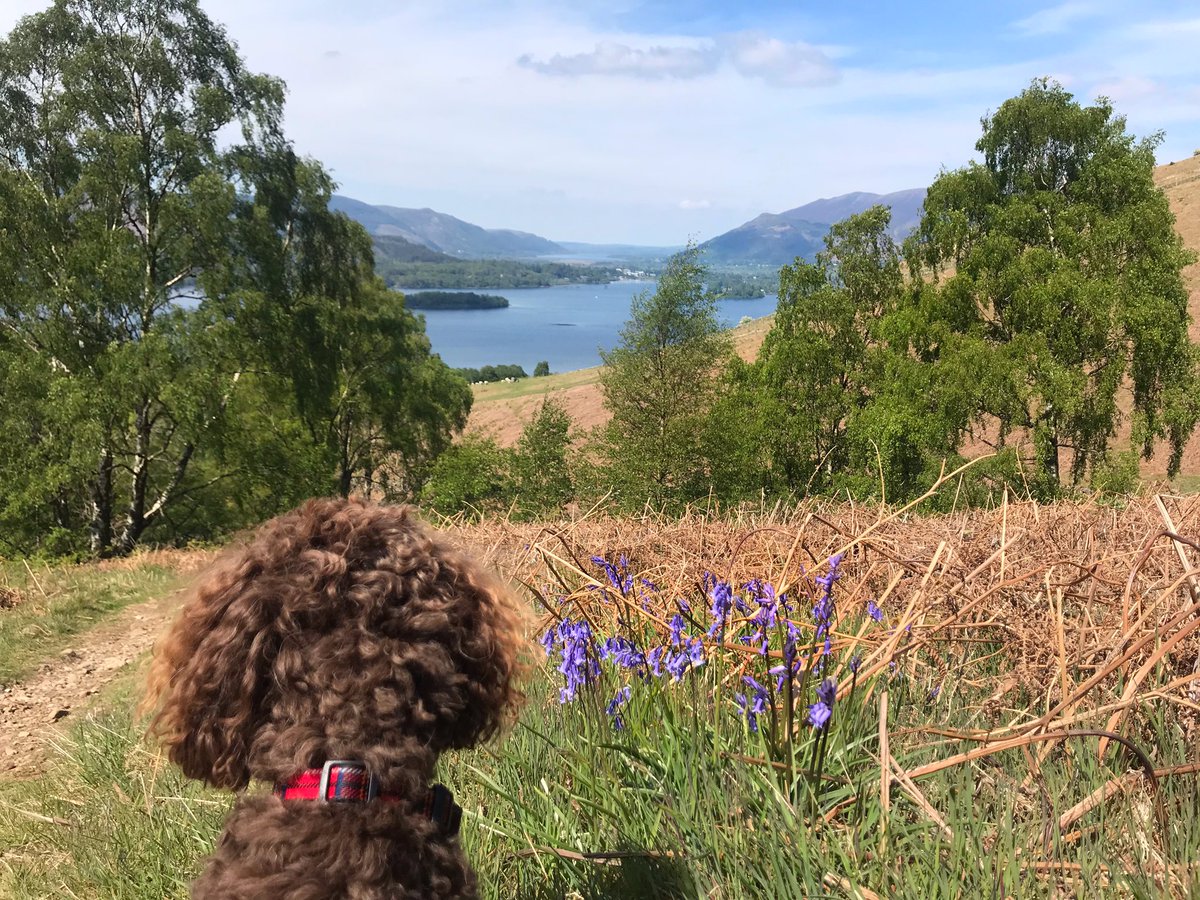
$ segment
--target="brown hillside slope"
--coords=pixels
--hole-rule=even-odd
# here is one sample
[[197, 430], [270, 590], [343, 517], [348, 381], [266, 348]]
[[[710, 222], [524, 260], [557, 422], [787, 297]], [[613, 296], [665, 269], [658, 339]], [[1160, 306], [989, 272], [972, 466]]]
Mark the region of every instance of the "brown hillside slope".
[[[466, 432], [493, 437], [502, 445], [512, 445], [544, 396], [552, 396], [566, 408], [580, 430], [590, 428], [607, 420], [598, 383], [600, 369], [596, 368], [539, 379], [530, 379], [514, 384], [485, 385], [475, 387], [475, 401]], [[1200, 252], [1200, 155], [1158, 167], [1154, 179], [1167, 196], [1176, 219], [1176, 226], [1187, 247]], [[772, 321], [770, 316], [734, 330], [738, 353], [747, 360], [753, 360]], [[1200, 343], [1200, 262], [1184, 271], [1190, 294], [1191, 337]], [[1200, 435], [1192, 439], [1184, 455], [1182, 472], [1200, 478]], [[1155, 476], [1165, 473], [1166, 455], [1160, 453], [1145, 466], [1146, 475]], [[1127, 427], [1118, 433], [1117, 442], [1128, 441], [1128, 431]]]
[[[607, 421], [599, 381], [601, 367], [540, 378], [532, 378], [509, 384], [500, 383], [474, 386], [474, 403], [466, 433], [492, 437], [503, 446], [513, 445], [545, 396], [550, 396], [564, 407], [572, 418], [576, 429], [586, 430]], [[753, 360], [774, 317], [766, 316], [733, 329], [735, 349], [747, 361]]]

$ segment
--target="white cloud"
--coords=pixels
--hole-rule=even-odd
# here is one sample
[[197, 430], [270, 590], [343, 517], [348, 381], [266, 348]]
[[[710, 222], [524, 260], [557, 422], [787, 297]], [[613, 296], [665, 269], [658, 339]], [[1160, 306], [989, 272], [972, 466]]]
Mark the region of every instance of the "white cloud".
[[1012, 23], [1012, 29], [1026, 36], [1045, 36], [1063, 33], [1080, 22], [1098, 15], [1103, 11], [1098, 3], [1072, 0], [1044, 9]]
[[684, 210], [704, 210], [712, 207], [711, 201], [707, 199], [682, 199], [678, 205], [679, 209]]
[[837, 80], [837, 70], [830, 58], [822, 49], [800, 41], [786, 41], [756, 32], [717, 35], [713, 40], [699, 44], [657, 45], [642, 48], [610, 41], [598, 43], [593, 51], [565, 55], [558, 52], [546, 61], [539, 60], [528, 52], [517, 59], [517, 65], [544, 75], [560, 77], [603, 76], [621, 76], [653, 80], [671, 78], [690, 79], [711, 75], [727, 62], [742, 77], [760, 79], [773, 86], [794, 87], [828, 84]]
[[820, 49], [802, 42], [787, 42], [761, 34], [747, 32], [730, 36], [724, 40], [727, 57], [737, 71], [748, 77], [760, 77], [769, 84], [790, 87], [828, 84], [837, 80], [838, 72], [827, 54]]
[[573, 77], [591, 75], [614, 75], [650, 79], [675, 78], [693, 78], [712, 73], [719, 63], [719, 55], [713, 46], [700, 48], [679, 46], [675, 47], [653, 46], [646, 49], [638, 49], [624, 44], [604, 42], [597, 45], [595, 51], [564, 56], [558, 53], [546, 62], [537, 61], [528, 53], [518, 59], [518, 65], [546, 75]]

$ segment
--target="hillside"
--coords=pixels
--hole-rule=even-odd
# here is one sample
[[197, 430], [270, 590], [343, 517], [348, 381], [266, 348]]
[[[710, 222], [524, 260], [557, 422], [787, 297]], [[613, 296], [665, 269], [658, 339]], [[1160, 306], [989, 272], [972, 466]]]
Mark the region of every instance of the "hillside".
[[423, 244], [417, 243], [396, 235], [381, 235], [377, 234], [372, 236], [377, 264], [425, 262], [440, 263], [456, 261], [454, 257], [429, 248]]
[[[596, 368], [508, 385], [477, 387], [467, 432], [491, 435], [503, 445], [512, 445], [544, 394], [548, 393], [564, 404], [581, 431], [606, 421], [598, 382], [600, 369]], [[1200, 252], [1200, 156], [1158, 167], [1155, 173], [1156, 183], [1164, 190], [1176, 219], [1176, 227], [1188, 248]], [[773, 318], [766, 317], [734, 330], [738, 352], [748, 360], [754, 359]], [[1200, 261], [1184, 271], [1190, 294], [1191, 338], [1200, 344], [1200, 265]], [[1194, 436], [1185, 451], [1180, 484], [1192, 488], [1200, 487], [1200, 436]], [[1158, 476], [1166, 471], [1166, 456], [1161, 452], [1144, 466], [1145, 475]], [[1118, 436], [1117, 441], [1128, 440], [1127, 426]]]
[[399, 238], [457, 258], [477, 259], [494, 258], [527, 258], [566, 253], [563, 247], [542, 237], [524, 232], [506, 229], [486, 229], [444, 213], [427, 208], [415, 209], [371, 204], [335, 194], [330, 201], [330, 208], [342, 212], [359, 222], [376, 238]]
[[781, 266], [792, 262], [797, 256], [811, 260], [822, 246], [824, 237], [832, 224], [879, 204], [890, 206], [893, 214], [891, 232], [897, 240], [904, 238], [919, 222], [926, 189], [920, 188], [885, 194], [855, 192], [831, 198], [823, 198], [778, 214], [764, 213], [752, 220], [701, 245], [710, 264], [719, 265], [755, 263]]
[[[478, 385], [474, 387], [475, 400], [466, 429], [467, 433], [491, 437], [504, 446], [514, 445], [526, 423], [546, 396], [551, 396], [565, 408], [572, 418], [576, 430], [586, 430], [607, 422], [599, 380], [602, 366], [544, 377], [523, 379], [513, 383]], [[774, 317], [768, 315], [732, 329], [735, 349], [743, 359], [754, 360]]]
[[797, 256], [811, 259], [820, 248], [825, 235], [829, 230], [829, 224], [788, 218], [783, 214], [763, 213], [754, 219], [700, 245], [708, 263], [714, 265], [747, 264], [763, 264], [779, 266], [792, 262]]

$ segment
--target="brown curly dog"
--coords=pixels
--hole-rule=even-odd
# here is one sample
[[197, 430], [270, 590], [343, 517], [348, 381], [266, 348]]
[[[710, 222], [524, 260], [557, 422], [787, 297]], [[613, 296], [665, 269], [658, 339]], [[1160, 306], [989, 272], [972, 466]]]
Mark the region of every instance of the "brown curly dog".
[[151, 727], [186, 775], [238, 791], [252, 779], [275, 784], [275, 790], [242, 794], [229, 817], [217, 848], [191, 889], [194, 898], [297, 900], [477, 897], [475, 878], [456, 838], [457, 812], [444, 789], [430, 793], [435, 764], [442, 750], [470, 747], [496, 733], [521, 700], [515, 677], [525, 655], [520, 617], [507, 593], [474, 562], [425, 531], [408, 508], [339, 500], [315, 500], [262, 526], [246, 544], [228, 551], [194, 589], [156, 653], [148, 699], [158, 710]]

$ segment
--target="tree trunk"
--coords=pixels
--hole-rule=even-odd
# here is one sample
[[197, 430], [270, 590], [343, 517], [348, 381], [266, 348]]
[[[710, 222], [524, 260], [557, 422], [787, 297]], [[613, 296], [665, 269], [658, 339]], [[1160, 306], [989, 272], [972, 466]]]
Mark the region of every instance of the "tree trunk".
[[1059, 442], [1056, 431], [1047, 429], [1040, 441], [1040, 464], [1045, 475], [1053, 484], [1056, 491], [1061, 484], [1060, 477], [1060, 451]]
[[116, 551], [120, 556], [128, 555], [136, 545], [146, 526], [145, 515], [151, 444], [150, 400], [144, 398], [138, 408], [136, 419], [136, 446], [132, 469], [132, 480], [124, 527], [116, 545]]
[[350, 413], [346, 411], [339, 424], [339, 471], [338, 488], [340, 495], [344, 498], [348, 498], [352, 487], [353, 463], [351, 448], [353, 438], [352, 417]]
[[92, 486], [89, 514], [90, 551], [93, 555], [103, 557], [110, 553], [112, 541], [113, 490], [113, 460], [111, 448], [105, 447], [100, 456], [95, 480]]

